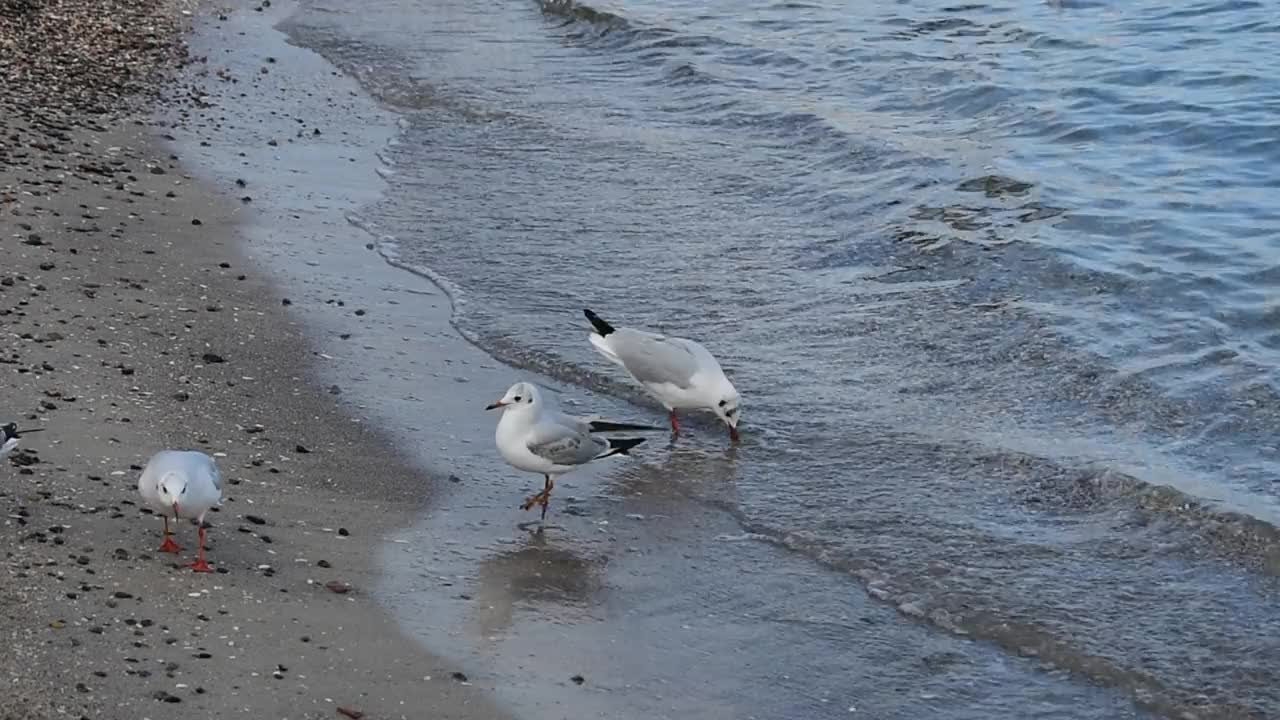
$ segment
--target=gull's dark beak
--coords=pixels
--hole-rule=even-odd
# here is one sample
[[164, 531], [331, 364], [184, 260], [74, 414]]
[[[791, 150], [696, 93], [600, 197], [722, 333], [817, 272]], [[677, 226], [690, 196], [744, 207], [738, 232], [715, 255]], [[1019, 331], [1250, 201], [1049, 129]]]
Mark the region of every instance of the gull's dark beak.
[[500, 400], [486, 406], [485, 410], [491, 410], [506, 406], [508, 404]]

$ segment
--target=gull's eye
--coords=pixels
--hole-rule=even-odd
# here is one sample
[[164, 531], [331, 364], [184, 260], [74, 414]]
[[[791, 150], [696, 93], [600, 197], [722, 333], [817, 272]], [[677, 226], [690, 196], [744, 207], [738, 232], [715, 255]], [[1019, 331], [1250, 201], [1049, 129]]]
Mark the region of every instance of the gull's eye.
[[726, 415], [732, 416], [736, 411], [736, 408], [731, 408], [726, 410]]
[[516, 396], [514, 399], [515, 402], [519, 402], [522, 400], [521, 396]]
[[722, 400], [717, 404], [721, 407], [723, 407], [725, 406], [727, 401], [726, 400]]

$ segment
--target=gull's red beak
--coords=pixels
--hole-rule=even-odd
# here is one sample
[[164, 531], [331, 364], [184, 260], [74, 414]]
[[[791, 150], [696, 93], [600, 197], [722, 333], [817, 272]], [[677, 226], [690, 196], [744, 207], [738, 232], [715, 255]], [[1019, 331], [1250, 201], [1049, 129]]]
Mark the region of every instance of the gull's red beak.
[[173, 508], [175, 520], [179, 518], [179, 506], [177, 502], [173, 502]]
[[502, 407], [508, 404], [500, 400], [486, 406], [485, 410], [490, 410]]
[[740, 440], [739, 432], [735, 426], [729, 426], [729, 434], [732, 441], [736, 443]]

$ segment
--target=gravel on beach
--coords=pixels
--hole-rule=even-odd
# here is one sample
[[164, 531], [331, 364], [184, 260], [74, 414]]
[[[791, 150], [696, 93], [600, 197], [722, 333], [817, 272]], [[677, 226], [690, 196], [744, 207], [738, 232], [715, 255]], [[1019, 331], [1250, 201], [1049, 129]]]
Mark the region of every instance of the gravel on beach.
[[[246, 261], [235, 229], [244, 204], [193, 179], [151, 125], [156, 102], [196, 104], [191, 88], [170, 80], [186, 61], [187, 5], [166, 0], [0, 0], [0, 420], [40, 429], [0, 466], [0, 720], [59, 718], [300, 717], [406, 717], [499, 718], [481, 689], [450, 681], [455, 668], [422, 650], [366, 592], [378, 579], [377, 551], [383, 534], [412, 518], [422, 497], [381, 496], [366, 478], [370, 465], [416, 489], [429, 484], [381, 438], [346, 416], [327, 389], [309, 383], [307, 339], [286, 315], [273, 285]], [[199, 576], [188, 570], [196, 528], [179, 525], [180, 558], [158, 553], [161, 522], [139, 506], [136, 477], [152, 452], [167, 447], [197, 448], [216, 456], [227, 485], [225, 505], [209, 517], [209, 560], [220, 572]]]
[[90, 123], [105, 116], [140, 107], [157, 96], [167, 72], [184, 62], [187, 54], [183, 36], [194, 1], [180, 0], [0, 0], [0, 107], [4, 116], [74, 124]]

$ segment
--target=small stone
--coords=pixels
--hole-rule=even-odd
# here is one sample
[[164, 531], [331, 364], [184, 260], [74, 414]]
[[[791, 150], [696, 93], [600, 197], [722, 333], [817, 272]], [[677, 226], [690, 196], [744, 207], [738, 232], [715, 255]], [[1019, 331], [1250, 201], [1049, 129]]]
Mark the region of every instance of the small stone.
[[255, 515], [245, 515], [244, 518], [249, 522], [256, 525], [262, 525], [266, 524], [265, 519]]
[[337, 531], [337, 535], [344, 537], [348, 537], [350, 534], [348, 530], [344, 527], [339, 527]]
[[578, 685], [582, 685], [585, 681], [585, 678], [581, 675], [575, 675], [570, 678], [572, 682]]
[[191, 222], [192, 226], [198, 226], [202, 225], [202, 221], [197, 218], [193, 218]]
[[468, 682], [468, 677], [464, 673], [459, 671], [454, 671], [451, 676], [455, 680], [461, 682]]
[[317, 562], [318, 567], [326, 569], [331, 568], [331, 562], [322, 559]]
[[160, 690], [153, 693], [153, 698], [159, 701], [170, 703], [178, 703], [182, 702], [181, 698], [171, 694], [166, 691]]

